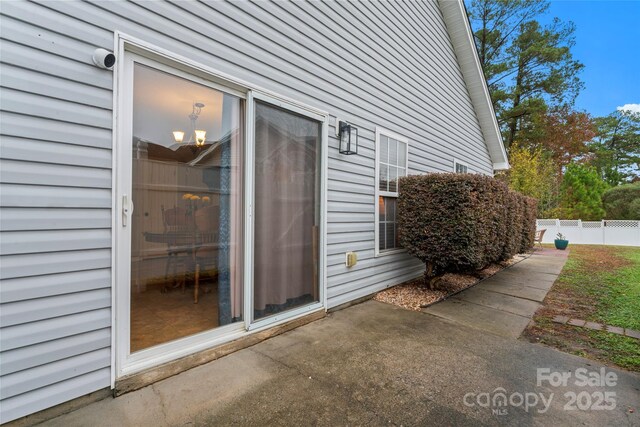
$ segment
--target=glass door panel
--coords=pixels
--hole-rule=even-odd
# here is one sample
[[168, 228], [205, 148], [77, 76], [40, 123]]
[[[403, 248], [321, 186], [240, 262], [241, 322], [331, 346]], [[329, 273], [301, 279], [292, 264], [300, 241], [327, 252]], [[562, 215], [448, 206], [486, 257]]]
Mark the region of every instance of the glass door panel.
[[256, 100], [255, 109], [255, 173], [253, 319], [257, 320], [298, 307], [319, 301], [319, 236], [320, 214], [320, 154], [322, 127], [321, 122], [293, 112]]
[[133, 75], [132, 176], [131, 261], [130, 348], [132, 353], [143, 349], [242, 320], [242, 181], [244, 100], [203, 84], [134, 62]]

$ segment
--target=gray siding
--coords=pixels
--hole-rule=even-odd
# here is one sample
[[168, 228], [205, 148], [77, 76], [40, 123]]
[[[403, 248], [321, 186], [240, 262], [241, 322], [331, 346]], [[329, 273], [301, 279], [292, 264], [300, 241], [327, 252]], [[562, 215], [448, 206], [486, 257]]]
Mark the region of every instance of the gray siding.
[[[109, 386], [110, 355], [111, 144], [113, 74], [91, 65], [91, 54], [96, 47], [113, 48], [113, 31], [119, 30], [252, 83], [316, 107], [354, 123], [360, 132], [358, 156], [340, 156], [335, 138], [329, 139], [328, 232], [328, 306], [335, 306], [422, 274], [422, 265], [403, 253], [374, 258], [374, 192], [375, 126], [380, 126], [409, 138], [409, 173], [451, 171], [453, 157], [468, 163], [473, 171], [492, 174], [492, 165], [437, 2], [238, 2], [180, 3], [152, 2], [59, 2], [33, 3], [1, 2], [2, 131], [1, 195], [2, 261], [0, 297], [2, 315], [1, 398], [3, 422]], [[353, 269], [344, 268], [344, 251], [357, 250], [360, 262]], [[349, 25], [354, 16], [361, 22], [356, 26]]]

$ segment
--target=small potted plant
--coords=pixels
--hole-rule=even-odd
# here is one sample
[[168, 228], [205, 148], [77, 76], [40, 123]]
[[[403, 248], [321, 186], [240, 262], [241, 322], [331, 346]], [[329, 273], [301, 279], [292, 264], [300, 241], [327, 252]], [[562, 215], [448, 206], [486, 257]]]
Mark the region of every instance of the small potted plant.
[[562, 250], [566, 249], [569, 243], [569, 242], [563, 234], [559, 233], [558, 233], [555, 240], [554, 241], [556, 249]]

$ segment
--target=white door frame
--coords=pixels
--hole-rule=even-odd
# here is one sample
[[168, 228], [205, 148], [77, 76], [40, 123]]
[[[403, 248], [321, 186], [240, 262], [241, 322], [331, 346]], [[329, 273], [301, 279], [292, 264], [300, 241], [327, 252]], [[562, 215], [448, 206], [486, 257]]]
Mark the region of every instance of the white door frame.
[[[249, 226], [251, 230], [251, 242], [245, 242], [245, 282], [244, 317], [248, 331], [255, 331], [267, 328], [272, 326], [315, 311], [326, 309], [326, 212], [327, 205], [326, 198], [326, 185], [328, 150], [328, 114], [324, 113], [312, 108], [291, 102], [280, 97], [257, 91], [251, 91], [247, 103], [247, 122], [252, 121], [250, 138], [248, 138], [251, 155], [247, 157], [248, 161], [247, 166], [250, 176], [247, 180], [252, 190], [246, 192], [245, 205], [249, 207]], [[255, 134], [254, 129], [256, 100], [262, 101], [291, 112], [296, 113], [320, 122], [321, 127], [320, 156], [320, 232], [318, 269], [319, 297], [319, 302], [289, 310], [255, 321], [253, 317], [253, 283], [254, 249], [253, 241], [254, 229], [254, 221], [251, 217], [255, 199], [254, 187], [255, 183], [254, 173], [255, 169]]]
[[[114, 74], [113, 154], [112, 175], [113, 200], [112, 211], [112, 342], [111, 385], [113, 389], [117, 379], [238, 338], [250, 331], [256, 332], [316, 311], [326, 310], [326, 235], [328, 140], [328, 113], [234, 78], [209, 67], [122, 33], [115, 32], [115, 50], [118, 61]], [[245, 99], [245, 158], [243, 175], [245, 188], [244, 221], [244, 234], [243, 317], [244, 321], [220, 327], [130, 354], [130, 268], [131, 258], [130, 235], [131, 208], [123, 198], [130, 200], [132, 188], [131, 175], [132, 162], [130, 145], [132, 126], [133, 84], [133, 62], [139, 62], [170, 73], [240, 97]], [[294, 309], [252, 323], [253, 257], [253, 233], [254, 149], [254, 120], [255, 98], [320, 121], [322, 130], [321, 149], [320, 193], [321, 201], [320, 211], [319, 290], [320, 302]], [[124, 208], [129, 208], [128, 213], [124, 213]]]

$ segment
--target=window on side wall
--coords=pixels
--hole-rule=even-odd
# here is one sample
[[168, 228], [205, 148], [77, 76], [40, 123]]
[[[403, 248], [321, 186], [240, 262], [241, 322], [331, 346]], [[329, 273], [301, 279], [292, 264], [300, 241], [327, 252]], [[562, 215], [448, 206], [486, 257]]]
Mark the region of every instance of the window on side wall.
[[398, 241], [397, 216], [398, 178], [408, 175], [408, 140], [385, 130], [377, 128], [376, 133], [376, 198], [377, 202], [375, 218], [376, 226], [375, 236], [376, 246], [376, 255], [381, 255], [402, 249]]
[[459, 161], [455, 159], [454, 160], [454, 172], [457, 173], [468, 173], [468, 164]]

